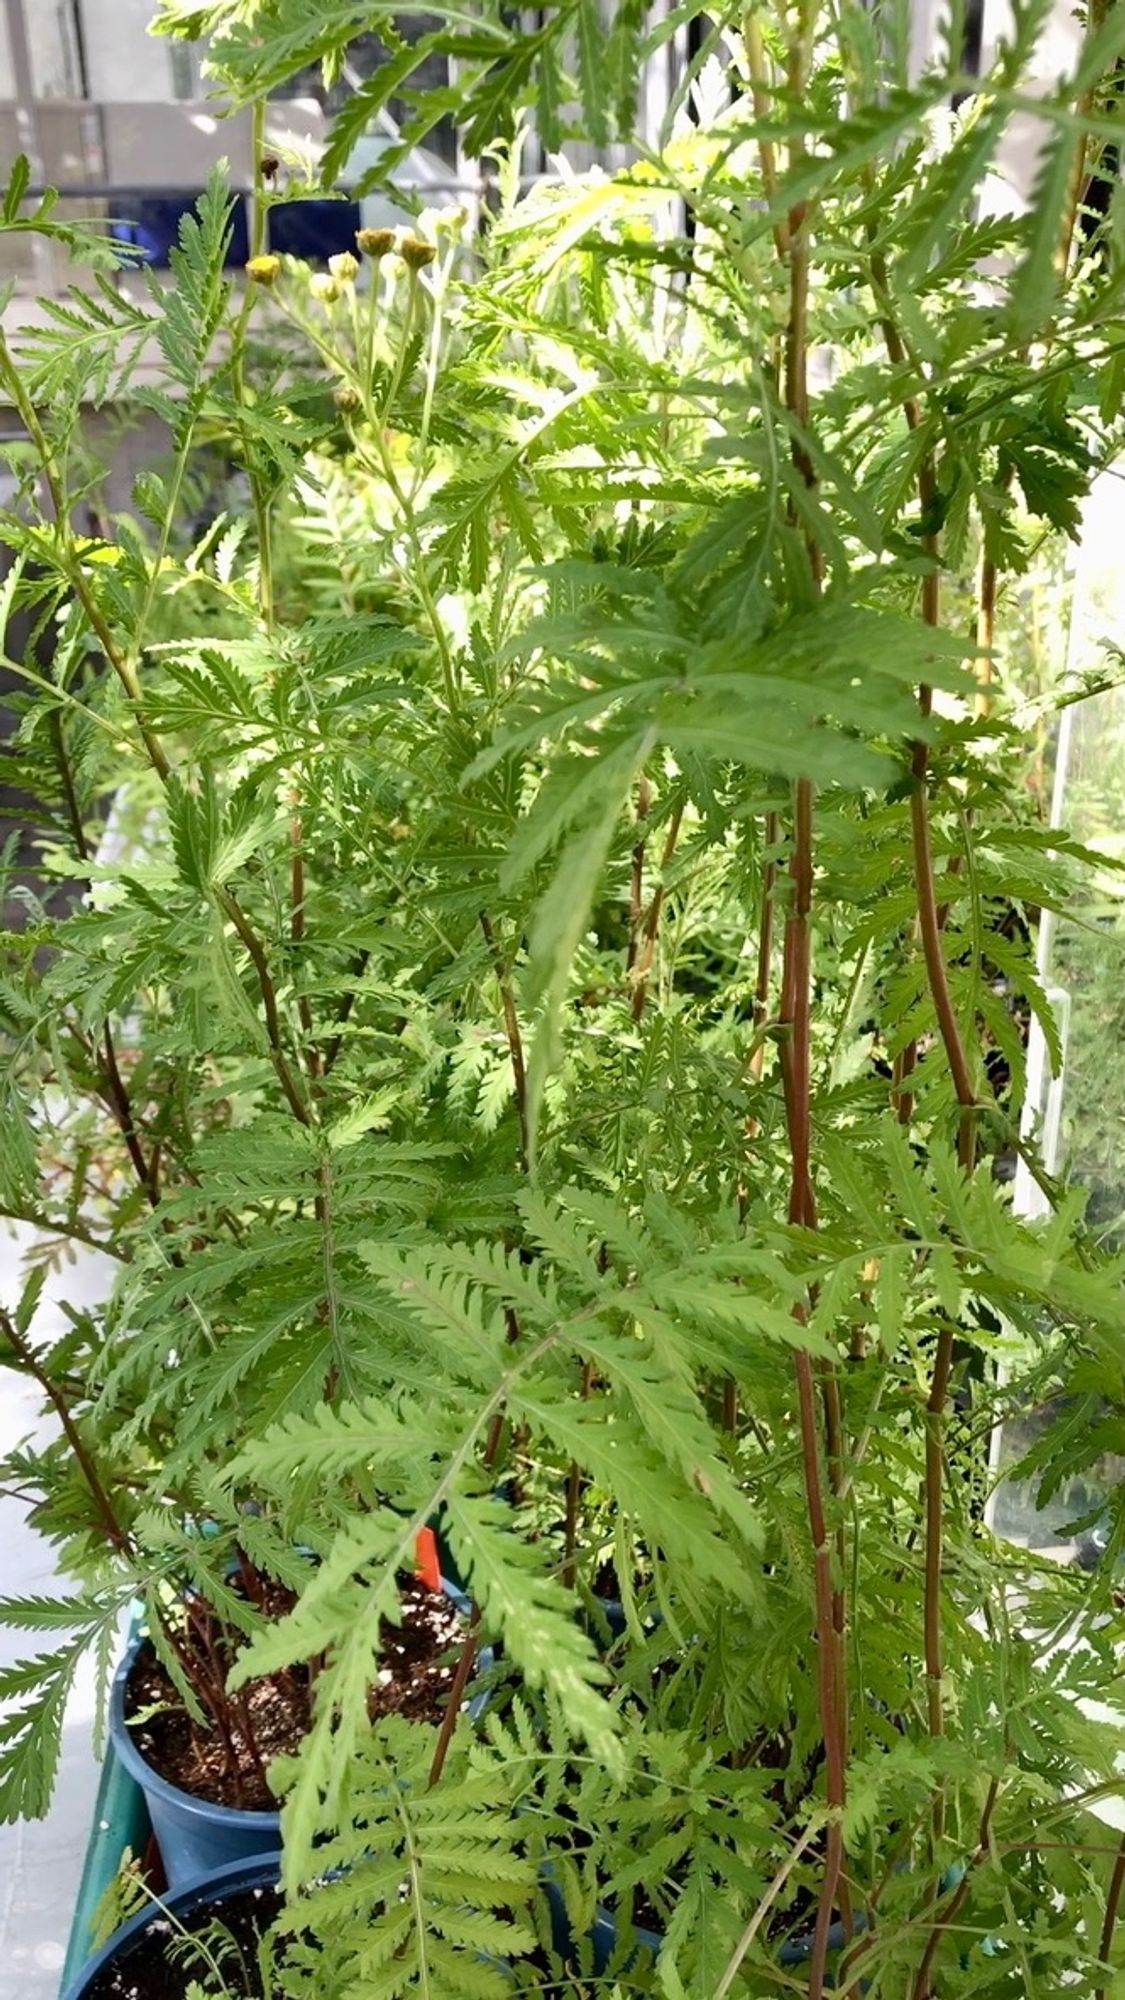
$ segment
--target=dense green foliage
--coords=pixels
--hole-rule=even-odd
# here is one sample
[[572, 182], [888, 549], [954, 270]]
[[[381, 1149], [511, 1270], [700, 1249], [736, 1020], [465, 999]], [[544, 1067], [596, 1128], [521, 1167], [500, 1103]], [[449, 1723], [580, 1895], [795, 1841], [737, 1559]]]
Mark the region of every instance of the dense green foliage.
[[[223, 276], [228, 194], [217, 178], [146, 303], [84, 288], [0, 354], [0, 376], [28, 431], [8, 599], [56, 636], [50, 669], [29, 671], [19, 750], [40, 799], [51, 891], [5, 939], [2, 1206], [58, 1241], [94, 1242], [122, 1264], [110, 1301], [44, 1354], [28, 1333], [47, 1248], [4, 1326], [1, 1360], [37, 1376], [68, 1432], [7, 1467], [78, 1578], [72, 1601], [2, 1607], [44, 1650], [1, 1678], [0, 1799], [10, 1815], [44, 1809], [73, 1666], [139, 1591], [159, 1632], [188, 1583], [247, 1641], [230, 1684], [316, 1659], [316, 1723], [282, 1788], [288, 1888], [332, 1872], [296, 1914], [283, 1991], [369, 2000], [541, 1991], [534, 1941], [573, 1993], [870, 1993], [888, 2000], [1114, 1992], [1115, 1843], [1089, 1806], [1117, 1784], [1118, 1728], [1089, 1717], [1117, 1691], [1119, 1501], [1101, 1569], [1057, 1568], [996, 1541], [984, 1521], [991, 1427], [1046, 1389], [1080, 1398], [1032, 1467], [1048, 1494], [1121, 1442], [1121, 1271], [1060, 1185], [1041, 1223], [1014, 1217], [1004, 1170], [1020, 1141], [1027, 1018], [1057, 1034], [1032, 964], [1037, 913], [1065, 906], [1087, 856], [1043, 823], [993, 641], [1041, 537], [1076, 532], [1082, 495], [1119, 447], [1125, 346], [1119, 204], [1087, 226], [1125, 15], [1094, 12], [1077, 76], [1035, 102], [1047, 141], [1029, 214], [980, 221], [975, 191], [1027, 94], [1043, 7], [1022, 8], [985, 88], [950, 115], [958, 65], [941, 55], [913, 82], [901, 10], [716, 7], [669, 128], [621, 168], [519, 190], [521, 111], [548, 137], [630, 138], [640, 66], [683, 19], [571, 0], [525, 35], [492, 0], [409, 42], [372, 0], [165, 0], [163, 32], [207, 34], [222, 92], [247, 103], [376, 26], [389, 60], [341, 113], [324, 168], [329, 181], [385, 96], [414, 103], [408, 146], [454, 106], [409, 78], [429, 53], [458, 59], [457, 116], [500, 163], [501, 208], [479, 237], [448, 211], [324, 274], [268, 257], [268, 206], [296, 182], [267, 173], [246, 289]], [[367, 1688], [419, 1527], [436, 1516], [499, 1657], [484, 1722], [443, 1736], [367, 1717]], [[86, 534], [85, 406], [130, 396], [168, 427], [167, 465], [138, 478], [133, 513]], [[234, 1552], [300, 1594], [274, 1622], [230, 1586]], [[587, 1940], [599, 1904], [617, 1911], [621, 1941], [606, 1973]], [[200, 480], [225, 466], [227, 505], [192, 539]], [[657, 1960], [634, 1945], [634, 1920], [665, 1932]], [[560, 1970], [562, 1898], [576, 1963]]]

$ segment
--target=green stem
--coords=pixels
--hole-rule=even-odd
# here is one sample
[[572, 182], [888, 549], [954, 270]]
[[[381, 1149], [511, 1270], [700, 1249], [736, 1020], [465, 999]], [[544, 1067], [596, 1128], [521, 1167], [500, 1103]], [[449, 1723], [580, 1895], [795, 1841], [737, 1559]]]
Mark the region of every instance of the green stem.
[[132, 1249], [112, 1240], [101, 1237], [74, 1217], [64, 1221], [52, 1219], [34, 1207], [24, 1210], [0, 1207], [0, 1219], [24, 1224], [39, 1231], [69, 1239], [123, 1262], [131, 1262], [133, 1254]]
[[52, 448], [18, 370], [4, 334], [0, 328], [0, 379], [6, 384], [19, 415], [36, 450], [52, 502], [64, 561], [60, 567], [74, 588], [88, 620], [127, 697], [152, 765], [164, 782], [171, 774], [171, 766], [158, 736], [144, 720], [142, 690], [133, 664], [120, 650], [103, 615], [82, 568], [70, 524], [68, 501]]
[[[248, 430], [244, 422], [241, 426], [244, 463], [250, 484], [259, 558], [259, 609], [265, 631], [272, 632], [274, 619], [274, 594], [269, 493], [259, 473]], [[264, 149], [266, 101], [258, 100], [253, 104], [251, 139], [253, 171], [251, 258], [262, 256], [268, 247], [268, 209], [261, 166]], [[232, 377], [236, 401], [243, 408], [248, 406], [245, 372], [245, 339], [258, 288], [247, 278], [241, 306], [232, 334]]]

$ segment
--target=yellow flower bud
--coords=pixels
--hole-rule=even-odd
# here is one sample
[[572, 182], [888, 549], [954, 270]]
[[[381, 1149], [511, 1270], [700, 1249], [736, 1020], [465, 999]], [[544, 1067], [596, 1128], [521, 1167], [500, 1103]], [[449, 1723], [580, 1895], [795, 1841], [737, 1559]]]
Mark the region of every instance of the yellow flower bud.
[[337, 280], [346, 285], [354, 281], [360, 268], [358, 260], [349, 252], [341, 252], [329, 258], [329, 271]]
[[358, 391], [351, 384], [342, 384], [333, 391], [334, 402], [341, 411], [350, 412], [359, 408], [362, 400]]
[[316, 273], [311, 276], [309, 285], [310, 295], [325, 306], [330, 306], [338, 301], [342, 294], [342, 288], [337, 278], [328, 273]]
[[374, 261], [378, 260], [393, 249], [395, 242], [395, 230], [387, 228], [361, 228], [356, 234], [356, 244], [361, 253]]
[[437, 254], [434, 246], [415, 236], [409, 235], [403, 239], [401, 246], [401, 254], [410, 271], [419, 271], [433, 262]]
[[263, 254], [250, 259], [245, 266], [246, 274], [252, 282], [267, 287], [273, 286], [281, 272], [281, 258], [273, 254]]

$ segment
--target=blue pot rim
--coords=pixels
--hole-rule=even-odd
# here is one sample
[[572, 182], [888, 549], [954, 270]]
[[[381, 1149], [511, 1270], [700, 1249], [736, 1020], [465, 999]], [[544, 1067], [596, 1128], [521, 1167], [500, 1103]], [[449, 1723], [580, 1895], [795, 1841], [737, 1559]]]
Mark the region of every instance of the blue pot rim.
[[[109, 1712], [109, 1730], [116, 1754], [123, 1766], [147, 1796], [161, 1801], [184, 1816], [240, 1831], [276, 1829], [280, 1843], [280, 1808], [268, 1809], [237, 1808], [204, 1799], [177, 1786], [161, 1776], [143, 1756], [132, 1739], [125, 1715], [125, 1698], [128, 1681], [142, 1646], [148, 1642], [149, 1634], [139, 1629], [127, 1647], [112, 1682]], [[472, 1613], [471, 1600], [455, 1585], [443, 1577], [442, 1590], [466, 1620]], [[486, 1688], [465, 1705], [471, 1720], [475, 1721], [488, 1703], [489, 1694]], [[492, 1647], [481, 1647], [477, 1662], [478, 1670], [487, 1672], [495, 1660]]]
[[[811, 1933], [783, 1942], [777, 1954], [777, 1963], [786, 1968], [803, 1964], [812, 1956], [813, 1937]], [[594, 1932], [601, 1931], [611, 1950], [620, 1933], [616, 1914], [607, 1906], [598, 1904], [595, 1915]], [[637, 1945], [651, 1952], [654, 1956], [658, 1955], [664, 1940], [664, 1934], [635, 1924], [630, 1935]], [[829, 1949], [832, 1954], [842, 1950], [849, 1940], [842, 1920], [833, 1922], [829, 1935]]]
[[119, 1928], [84, 1966], [61, 2000], [83, 2000], [92, 1982], [153, 1925], [162, 1921], [166, 1909], [179, 1918], [189, 1912], [194, 1905], [204, 1901], [221, 1902], [245, 1889], [277, 1885], [280, 1879], [282, 1855], [277, 1851], [247, 1857], [198, 1875], [162, 1896], [160, 1901], [146, 1906]]

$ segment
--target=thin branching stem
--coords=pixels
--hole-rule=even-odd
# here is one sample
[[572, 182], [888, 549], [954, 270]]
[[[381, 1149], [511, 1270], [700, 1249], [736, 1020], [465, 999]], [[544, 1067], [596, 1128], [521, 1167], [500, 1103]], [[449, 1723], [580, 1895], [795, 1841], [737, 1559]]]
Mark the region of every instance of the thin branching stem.
[[85, 574], [75, 543], [69, 517], [69, 503], [52, 447], [25, 386], [2, 330], [0, 330], [0, 379], [6, 385], [34, 448], [50, 495], [62, 554], [61, 570], [74, 589], [105, 656], [121, 684], [153, 767], [163, 781], [171, 775], [171, 766], [160, 739], [144, 718], [142, 690], [135, 669], [115, 640]]
[[934, 1962], [943, 1939], [955, 1923], [970, 1894], [973, 1873], [990, 1851], [992, 1822], [1000, 1794], [1000, 1780], [994, 1776], [990, 1782], [982, 1813], [976, 1850], [966, 1865], [965, 1872], [940, 1913], [933, 1922], [912, 1990], [912, 2000], [933, 2000], [932, 1977]]
[[632, 849], [629, 888], [629, 930], [626, 957], [626, 975], [630, 974], [635, 966], [639, 947], [643, 914], [643, 894], [647, 836], [647, 826], [652, 800], [652, 789], [648, 779], [642, 777], [638, 785], [636, 808], [637, 836]]
[[498, 983], [513, 1080], [513, 1091], [520, 1131], [520, 1163], [526, 1173], [530, 1155], [527, 1071], [520, 1024], [510, 972], [500, 950], [494, 927], [488, 914], [482, 910], [479, 920]]
[[256, 974], [261, 995], [271, 1059], [286, 1099], [299, 1122], [307, 1126], [312, 1122], [309, 1110], [286, 1056], [277, 996], [264, 947], [232, 891], [220, 887], [216, 893], [221, 906], [250, 956]]
[[748, 1921], [714, 1991], [714, 2000], [725, 2000], [725, 1995], [731, 1990], [747, 1952], [789, 1878], [818, 1829], [815, 1824], [811, 1824], [794, 1844], [782, 1865], [771, 1880]]
[[[146, 1161], [129, 1093], [121, 1072], [111, 1025], [107, 1018], [102, 1029], [103, 1066], [103, 1094], [120, 1129], [137, 1179], [152, 1207], [159, 1204], [158, 1155], [156, 1147]], [[62, 718], [57, 714], [52, 717], [52, 737], [76, 859], [88, 868], [92, 857], [65, 738]]]
[[[977, 1105], [971, 1066], [950, 991], [943, 945], [944, 915], [936, 890], [928, 798], [929, 744], [919, 736], [912, 752], [911, 834], [917, 922], [929, 988], [960, 1111], [957, 1154], [967, 1175], [975, 1165]], [[934, 1737], [944, 1732], [944, 1669], [941, 1595], [944, 1535], [944, 1445], [946, 1408], [954, 1356], [956, 1327], [945, 1321], [939, 1332], [926, 1407], [924, 1491], [925, 1553], [923, 1632], [929, 1730]], [[932, 449], [925, 450], [918, 473], [919, 502], [924, 528], [923, 547], [931, 564], [923, 580], [921, 614], [924, 622], [936, 630], [941, 616], [939, 546], [931, 524], [938, 484]], [[872, 283], [889, 358], [897, 365], [906, 359], [906, 347], [896, 323], [885, 262], [876, 251], [871, 258]], [[906, 1087], [917, 1057], [912, 1044], [896, 1063], [895, 1082], [899, 1120], [909, 1123], [913, 1100]], [[921, 410], [913, 395], [902, 399], [906, 422], [913, 431], [921, 421]], [[924, 685], [919, 692], [920, 713], [927, 721], [932, 709], [932, 691]], [[942, 1825], [942, 1797], [936, 1800], [936, 1829]]]
[[673, 812], [661, 857], [661, 878], [656, 886], [643, 923], [640, 946], [632, 969], [634, 978], [632, 1013], [634, 1021], [638, 1023], [642, 1020], [646, 1007], [660, 921], [666, 894], [665, 876], [675, 854], [683, 822], [684, 803], [680, 800]]
[[[1117, 1849], [1107, 1897], [1099, 1948], [1099, 1957], [1102, 1964], [1108, 1967], [1125, 1887], [1125, 1834]], [[1106, 1988], [1102, 1983], [1095, 1992], [1092, 2000], [1105, 2000]]]
[[0, 1332], [16, 1355], [21, 1366], [37, 1383], [56, 1414], [75, 1460], [90, 1493], [103, 1531], [110, 1546], [121, 1555], [132, 1556], [133, 1541], [119, 1516], [93, 1456], [87, 1447], [80, 1428], [71, 1411], [67, 1399], [31, 1343], [21, 1331], [14, 1317], [0, 1309]]
[[[843, 1876], [843, 1812], [847, 1797], [845, 1720], [847, 1711], [846, 1656], [841, 1640], [845, 1612], [833, 1572], [834, 1541], [827, 1520], [816, 1375], [809, 1351], [799, 1347], [795, 1355], [802, 1470], [814, 1567], [818, 1711], [824, 1747], [828, 1824], [809, 1976], [809, 2000], [823, 2000], [831, 1927]], [[817, 1215], [811, 1172], [812, 1087], [811, 1074], [811, 920], [814, 868], [814, 791], [810, 779], [799, 779], [795, 785], [789, 912], [786, 925], [780, 1018], [789, 1035], [783, 1046], [783, 1079], [790, 1153], [789, 1223], [815, 1230]], [[785, 404], [796, 426], [791, 451], [794, 467], [810, 488], [816, 477], [805, 443], [809, 413], [808, 371], [810, 251], [808, 207], [800, 200], [790, 208], [787, 229], [789, 308], [785, 339]], [[816, 24], [816, 0], [804, 0], [791, 36], [787, 83], [794, 101], [800, 101], [806, 88]], [[812, 589], [820, 589], [823, 565], [820, 549], [810, 538], [807, 545]], [[806, 153], [803, 133], [796, 133], [790, 142], [790, 166], [796, 169]], [[802, 1301], [793, 1310], [799, 1324], [807, 1325], [808, 1309]]]

